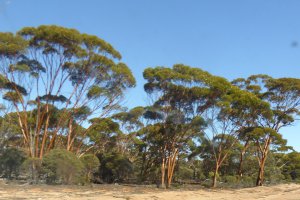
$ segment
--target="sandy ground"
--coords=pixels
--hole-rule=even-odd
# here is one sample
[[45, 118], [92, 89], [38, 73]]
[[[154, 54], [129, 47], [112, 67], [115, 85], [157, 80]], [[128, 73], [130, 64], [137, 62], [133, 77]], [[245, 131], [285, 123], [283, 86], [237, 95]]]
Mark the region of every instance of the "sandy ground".
[[71, 199], [79, 200], [83, 199], [96, 200], [123, 200], [121, 199], [130, 200], [209, 200], [254, 200], [258, 199], [279, 200], [300, 200], [300, 185], [292, 184], [284, 184], [275, 186], [254, 188], [238, 189], [216, 189], [216, 190], [200, 188], [186, 189], [179, 189], [167, 190], [143, 187], [126, 186], [116, 185], [109, 185], [79, 186], [46, 186], [44, 185], [40, 186], [18, 185], [0, 185], [0, 199], [14, 199], [18, 200], [25, 199], [41, 200], [46, 199], [58, 199], [62, 200]]

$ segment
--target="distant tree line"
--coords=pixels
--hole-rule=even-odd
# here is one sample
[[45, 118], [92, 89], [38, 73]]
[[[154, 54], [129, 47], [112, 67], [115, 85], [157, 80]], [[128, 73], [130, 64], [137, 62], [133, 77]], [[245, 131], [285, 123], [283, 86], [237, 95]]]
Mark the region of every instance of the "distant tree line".
[[0, 87], [1, 91], [0, 144], [0, 170], [3, 178], [12, 179], [24, 179], [32, 183], [67, 184], [108, 183], [119, 182], [145, 184], [155, 184], [166, 189], [175, 184], [186, 183], [208, 185], [214, 187], [219, 183], [223, 185], [258, 186], [268, 183], [300, 181], [300, 154], [287, 145], [287, 141], [283, 138], [284, 128], [294, 125], [300, 114], [300, 78], [275, 78], [261, 74], [229, 81], [223, 77], [215, 76], [201, 69], [179, 64], [169, 67], [157, 67], [144, 69], [143, 77], [147, 81], [143, 88], [147, 94], [149, 105], [128, 109], [121, 106], [128, 89], [134, 87], [136, 83], [131, 71], [121, 60], [121, 54], [109, 44], [96, 36], [81, 33], [77, 30], [56, 26], [40, 26], [38, 27], [26, 27], [14, 34], [0, 32]]

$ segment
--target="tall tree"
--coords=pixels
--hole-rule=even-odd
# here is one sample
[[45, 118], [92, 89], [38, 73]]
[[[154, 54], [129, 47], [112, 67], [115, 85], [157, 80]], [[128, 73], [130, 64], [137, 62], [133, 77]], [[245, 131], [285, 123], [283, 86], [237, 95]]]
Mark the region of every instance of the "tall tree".
[[[223, 164], [230, 155], [237, 147], [236, 147], [239, 142], [240, 130], [242, 128], [250, 122], [256, 119], [269, 115], [270, 113], [269, 105], [261, 100], [250, 92], [244, 91], [230, 84], [227, 87], [223, 85], [223, 93], [218, 97], [218, 102], [206, 109], [204, 115], [208, 128], [205, 135], [208, 142], [202, 143], [209, 146], [205, 150], [210, 152], [211, 158], [215, 163], [213, 181], [212, 187], [216, 187], [218, 174], [219, 170]], [[203, 147], [200, 146], [199, 150], [200, 156], [203, 151]], [[208, 152], [204, 152], [205, 155]]]
[[270, 104], [272, 112], [271, 116], [258, 119], [253, 128], [255, 132], [253, 140], [257, 147], [257, 155], [259, 166], [259, 170], [256, 185], [261, 186], [264, 180], [264, 169], [270, 148], [273, 146], [282, 150], [286, 147], [286, 140], [283, 139], [280, 133], [282, 128], [293, 125], [294, 121], [300, 115], [300, 79], [292, 78], [280, 78], [276, 79], [266, 75], [253, 75], [245, 79], [240, 78], [233, 81], [234, 84], [245, 90], [249, 91]]
[[[215, 140], [217, 135], [221, 136], [221, 144], [226, 141], [227, 152], [234, 143], [227, 144], [231, 140], [227, 140], [227, 133], [231, 136], [236, 135], [242, 118], [255, 109], [262, 107], [266, 108], [269, 106], [254, 95], [248, 92], [243, 91], [233, 85], [224, 78], [212, 75], [198, 68], [193, 68], [182, 65], [174, 65], [173, 68], [158, 67], [153, 69], [149, 68], [144, 71], [144, 76], [148, 82], [145, 85], [146, 92], [151, 95], [154, 102], [154, 108], [159, 108], [159, 110], [160, 122], [163, 125], [168, 125], [168, 120], [174, 122], [168, 119], [174, 119], [180, 124], [193, 125], [193, 120], [197, 120], [206, 118], [206, 123], [212, 127], [213, 132]], [[227, 156], [227, 153], [223, 154], [225, 149], [219, 144], [219, 154], [212, 144], [215, 154], [216, 162], [216, 174], [221, 164]], [[173, 159], [162, 157], [162, 181], [163, 183], [164, 162]], [[174, 129], [174, 134], [178, 136], [184, 138], [185, 134], [180, 136], [180, 130]], [[173, 142], [169, 137], [166, 142]], [[177, 127], [176, 122], [170, 126]], [[183, 133], [191, 133], [188, 131], [183, 131]], [[216, 123], [221, 126], [216, 128]], [[174, 113], [177, 113], [176, 117], [174, 118]], [[161, 152], [165, 151], [164, 147]], [[262, 113], [258, 113], [258, 116]]]
[[[249, 92], [244, 91], [233, 85], [224, 78], [212, 75], [207, 72], [200, 69], [178, 64], [170, 68], [158, 67], [153, 69], [149, 68], [144, 71], [144, 78], [149, 82], [145, 84], [146, 93], [150, 94], [154, 102], [154, 106], [159, 107], [163, 111], [164, 115], [161, 114], [163, 120], [162, 123], [166, 125], [167, 120], [176, 112], [180, 114], [183, 120], [178, 124], [187, 124], [192, 125], [194, 120], [205, 119], [206, 123], [211, 128], [213, 136], [210, 138], [212, 142], [212, 148], [216, 159], [215, 178], [221, 165], [228, 155], [230, 149], [237, 141], [237, 131], [243, 124], [243, 118], [245, 121], [254, 116], [252, 113], [259, 110], [255, 116], [258, 118], [268, 112], [268, 104], [263, 102], [257, 97]], [[162, 158], [162, 176], [164, 169], [164, 161], [172, 159], [166, 158]], [[180, 138], [184, 138], [185, 134], [180, 136], [180, 131], [174, 130]], [[213, 144], [213, 140], [218, 142], [218, 150]], [[236, 138], [235, 140], [227, 139], [232, 137]], [[168, 142], [173, 141], [168, 138]], [[214, 187], [216, 182], [214, 177]], [[172, 127], [176, 127], [173, 123]], [[188, 130], [186, 133], [190, 133]], [[176, 119], [181, 119], [177, 117]]]
[[[0, 59], [1, 67], [0, 86], [3, 92], [3, 99], [11, 103], [18, 117], [18, 122], [23, 135], [24, 143], [31, 157], [43, 157], [45, 151], [52, 149], [58, 139], [62, 137], [66, 138], [65, 148], [70, 151], [82, 146], [87, 132], [81, 133], [81, 142], [77, 142], [78, 146], [74, 147], [78, 132], [74, 131], [80, 124], [86, 123], [91, 116], [105, 117], [114, 109], [116, 109], [125, 89], [135, 86], [135, 80], [129, 68], [123, 63], [118, 63], [122, 56], [110, 44], [95, 36], [81, 33], [76, 30], [57, 26], [41, 26], [37, 27], [27, 27], [20, 30], [17, 34], [9, 33], [0, 33]], [[60, 111], [57, 119], [54, 123], [50, 121], [53, 116], [54, 109]], [[35, 109], [35, 119], [29, 116]]]
[[172, 179], [178, 154], [184, 147], [187, 142], [195, 137], [199, 137], [202, 133], [205, 124], [202, 118], [199, 114], [209, 106], [213, 98], [208, 98], [209, 95], [213, 95], [210, 91], [208, 85], [212, 76], [208, 73], [198, 68], [193, 68], [179, 64], [169, 68], [163, 67], [149, 68], [144, 71], [144, 78], [148, 81], [145, 85], [145, 90], [153, 101], [153, 111], [147, 113], [147, 117], [154, 119], [154, 124], [157, 128], [157, 135], [159, 136], [160, 146], [159, 151], [161, 156], [160, 160], [161, 166], [161, 184], [164, 185], [166, 179], [166, 187], [170, 186]]

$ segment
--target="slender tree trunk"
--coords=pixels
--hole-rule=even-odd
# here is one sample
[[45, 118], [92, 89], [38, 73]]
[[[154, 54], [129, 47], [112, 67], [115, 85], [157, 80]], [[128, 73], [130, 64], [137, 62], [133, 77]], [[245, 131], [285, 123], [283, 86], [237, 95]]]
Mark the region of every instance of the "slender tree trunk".
[[246, 152], [247, 148], [248, 150], [249, 144], [249, 140], [247, 140], [245, 144], [243, 149], [240, 154], [240, 159], [238, 171], [238, 175], [240, 178], [244, 175], [242, 174], [243, 172], [243, 166], [244, 156]]
[[212, 186], [214, 189], [217, 185], [217, 180], [218, 174], [219, 166], [217, 163], [215, 169], [214, 173]]
[[72, 143], [72, 136], [73, 122], [72, 117], [69, 122], [69, 126], [68, 129], [69, 127], [67, 142], [67, 151], [71, 151]]
[[37, 173], [37, 168], [35, 160], [32, 160], [31, 167], [31, 172], [32, 182], [35, 184], [37, 184], [38, 180]]
[[176, 159], [178, 154], [178, 149], [175, 149], [174, 153], [173, 151], [173, 155], [169, 156], [168, 161], [168, 166], [167, 173], [168, 171], [167, 183], [166, 187], [169, 188], [171, 185], [173, 177], [175, 167], [176, 163]]
[[30, 138], [30, 147], [31, 153], [30, 153], [32, 158], [35, 158], [35, 143], [34, 134], [32, 130], [29, 130]]
[[47, 148], [47, 151], [45, 152], [49, 152], [53, 147], [54, 149], [55, 143], [55, 141], [57, 136], [58, 135], [54, 134], [51, 139]]
[[[44, 134], [42, 140], [42, 142], [40, 150], [40, 156], [39, 156], [41, 160], [43, 157], [45, 145], [48, 135], [48, 129], [50, 117], [49, 114], [48, 115], [46, 121]], [[47, 112], [48, 113], [48, 109]]]
[[161, 188], [165, 188], [165, 173], [166, 169], [165, 164], [165, 158], [162, 159], [161, 170]]
[[241, 179], [243, 175], [242, 169], [243, 167], [243, 157], [245, 152], [242, 152], [240, 155], [240, 159], [238, 171], [238, 175]]

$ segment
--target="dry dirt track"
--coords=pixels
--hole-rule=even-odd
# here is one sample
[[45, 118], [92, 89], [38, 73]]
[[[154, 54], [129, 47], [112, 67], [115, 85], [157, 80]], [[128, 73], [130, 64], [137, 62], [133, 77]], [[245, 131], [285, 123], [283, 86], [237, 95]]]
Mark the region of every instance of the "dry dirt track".
[[91, 187], [63, 186], [39, 186], [17, 185], [0, 185], [0, 199], [18, 199], [16, 200], [27, 199], [39, 200], [48, 199], [57, 199], [64, 200], [69, 199], [82, 200], [80, 199], [101, 200], [153, 200], [206, 200], [256, 200], [264, 199], [271, 200], [300, 200], [300, 185], [292, 184], [284, 184], [275, 186], [267, 187], [252, 188], [232, 190], [221, 190], [223, 189], [212, 190], [208, 189], [188, 190], [179, 189], [175, 190], [167, 191], [159, 189], [140, 187], [135, 187], [108, 185], [99, 185]]

